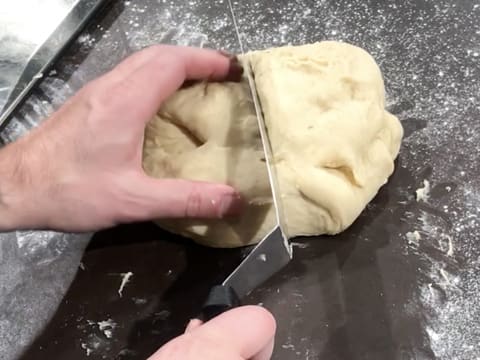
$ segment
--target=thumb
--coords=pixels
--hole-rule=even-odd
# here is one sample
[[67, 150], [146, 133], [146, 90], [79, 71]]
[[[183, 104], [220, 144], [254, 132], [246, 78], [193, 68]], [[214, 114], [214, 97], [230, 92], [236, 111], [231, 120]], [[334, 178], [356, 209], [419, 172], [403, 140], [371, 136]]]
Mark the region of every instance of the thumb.
[[147, 216], [150, 218], [221, 218], [230, 216], [239, 215], [242, 209], [243, 202], [238, 192], [234, 189], [227, 185], [196, 181], [192, 181], [177, 179], [157, 179], [144, 175], [141, 179], [140, 183], [136, 190], [144, 201], [142, 201]]
[[202, 339], [208, 338], [219, 340], [223, 339], [222, 343], [227, 345], [244, 359], [255, 360], [270, 360], [273, 351], [276, 322], [272, 314], [263, 307], [250, 305], [236, 308], [219, 315], [201, 326], [189, 331], [191, 335], [196, 336]]
[[246, 360], [267, 360], [271, 358], [273, 348], [276, 324], [272, 315], [265, 309], [255, 306], [244, 306], [229, 311], [222, 314], [202, 325], [198, 326], [166, 344], [161, 349], [151, 356], [149, 360], [168, 360], [172, 359], [185, 360], [201, 359], [206, 360]]

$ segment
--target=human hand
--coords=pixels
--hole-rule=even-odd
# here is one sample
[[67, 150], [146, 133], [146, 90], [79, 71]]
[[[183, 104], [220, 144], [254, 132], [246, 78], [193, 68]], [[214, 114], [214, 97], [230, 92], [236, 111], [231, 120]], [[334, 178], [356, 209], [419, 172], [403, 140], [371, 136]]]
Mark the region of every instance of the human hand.
[[246, 306], [231, 310], [218, 316], [203, 325], [199, 320], [192, 320], [183, 335], [174, 339], [162, 347], [147, 360], [191, 360], [195, 359], [210, 360], [269, 360], [272, 354], [276, 324], [274, 319], [270, 313], [262, 307], [254, 306]]
[[241, 202], [238, 193], [232, 188], [225, 185], [179, 180], [149, 178], [142, 169], [142, 146], [145, 126], [158, 110], [162, 102], [174, 92], [187, 80], [207, 79], [212, 80], [240, 80], [242, 69], [236, 59], [224, 53], [211, 50], [159, 45], [148, 48], [129, 57], [108, 73], [86, 85], [40, 126], [19, 140], [0, 151], [0, 231], [27, 228], [45, 228], [72, 231], [91, 231], [121, 223], [157, 218], [182, 217], [222, 217], [237, 213]]

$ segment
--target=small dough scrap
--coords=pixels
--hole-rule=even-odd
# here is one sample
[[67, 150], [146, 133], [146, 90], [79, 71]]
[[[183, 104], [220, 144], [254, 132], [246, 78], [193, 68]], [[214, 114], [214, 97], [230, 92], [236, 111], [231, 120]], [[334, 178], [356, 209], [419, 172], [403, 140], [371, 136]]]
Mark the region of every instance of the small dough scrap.
[[[321, 42], [302, 46], [290, 46], [249, 53], [242, 57], [242, 61], [249, 62], [255, 75], [255, 81], [272, 145], [289, 236], [304, 235], [335, 234], [350, 226], [394, 170], [393, 162], [399, 151], [403, 130], [397, 118], [386, 111], [383, 80], [380, 70], [372, 57], [362, 49], [349, 44], [334, 42]], [[170, 177], [227, 183], [238, 189], [248, 202], [248, 208], [240, 218], [224, 220], [163, 220], [158, 222], [160, 226], [193, 239], [202, 244], [218, 247], [232, 247], [256, 243], [272, 229], [275, 218], [255, 112], [247, 84], [245, 79], [242, 83], [202, 83], [180, 90], [165, 103], [146, 129], [143, 164], [147, 173], [157, 178]]]

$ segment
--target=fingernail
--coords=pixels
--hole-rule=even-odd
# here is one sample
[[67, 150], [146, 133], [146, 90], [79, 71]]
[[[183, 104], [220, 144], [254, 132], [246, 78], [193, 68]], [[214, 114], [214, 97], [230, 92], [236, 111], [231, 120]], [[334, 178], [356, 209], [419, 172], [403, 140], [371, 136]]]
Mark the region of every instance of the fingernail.
[[243, 73], [244, 70], [242, 66], [239, 62], [237, 58], [236, 57], [232, 59], [230, 59], [230, 63], [228, 72], [225, 78], [226, 81], [238, 82], [241, 80]]
[[237, 55], [228, 52], [223, 50], [217, 50], [217, 52], [223, 56], [228, 58], [229, 60], [229, 69], [227, 74], [225, 78], [225, 81], [239, 82], [241, 79], [244, 71], [243, 67], [239, 61]]
[[233, 194], [225, 195], [221, 199], [219, 209], [219, 217], [226, 217], [239, 215], [242, 211], [244, 204], [243, 200], [237, 192]]
[[223, 56], [228, 58], [231, 59], [236, 58], [236, 55], [224, 50], [217, 50], [217, 52]]

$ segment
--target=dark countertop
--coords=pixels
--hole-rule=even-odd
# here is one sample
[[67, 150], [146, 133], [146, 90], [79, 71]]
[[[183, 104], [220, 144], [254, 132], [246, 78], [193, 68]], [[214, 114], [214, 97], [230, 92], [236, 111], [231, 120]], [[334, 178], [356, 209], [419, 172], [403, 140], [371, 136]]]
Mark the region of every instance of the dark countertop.
[[[288, 267], [251, 295], [247, 303], [261, 303], [275, 314], [279, 323], [275, 359], [473, 359], [480, 340], [479, 272], [480, 266], [480, 184], [479, 175], [480, 111], [480, 4], [476, 1], [419, 0], [415, 1], [318, 1], [287, 1], [246, 1], [233, 3], [245, 49], [253, 49], [331, 39], [348, 41], [365, 48], [376, 58], [384, 74], [388, 96], [387, 107], [402, 120], [406, 133], [395, 173], [350, 229], [337, 236], [296, 240], [294, 260]], [[166, 341], [182, 331], [188, 319], [195, 315], [210, 286], [225, 277], [238, 263], [247, 250], [219, 250], [204, 248], [164, 232], [149, 223], [116, 228], [97, 234], [84, 255], [83, 265], [51, 322], [22, 359], [144, 359]], [[82, 35], [57, 64], [54, 71], [32, 96], [56, 106], [87, 81], [109, 68], [128, 53], [154, 42], [204, 44], [239, 52], [227, 1], [145, 1], [118, 2]], [[424, 179], [431, 186], [430, 197], [424, 202], [415, 200], [415, 190], [423, 186]], [[110, 319], [114, 324], [111, 339], [99, 329], [98, 322]], [[120, 297], [118, 291], [122, 274], [133, 272]], [[16, 117], [23, 117], [30, 110], [22, 108]]]

